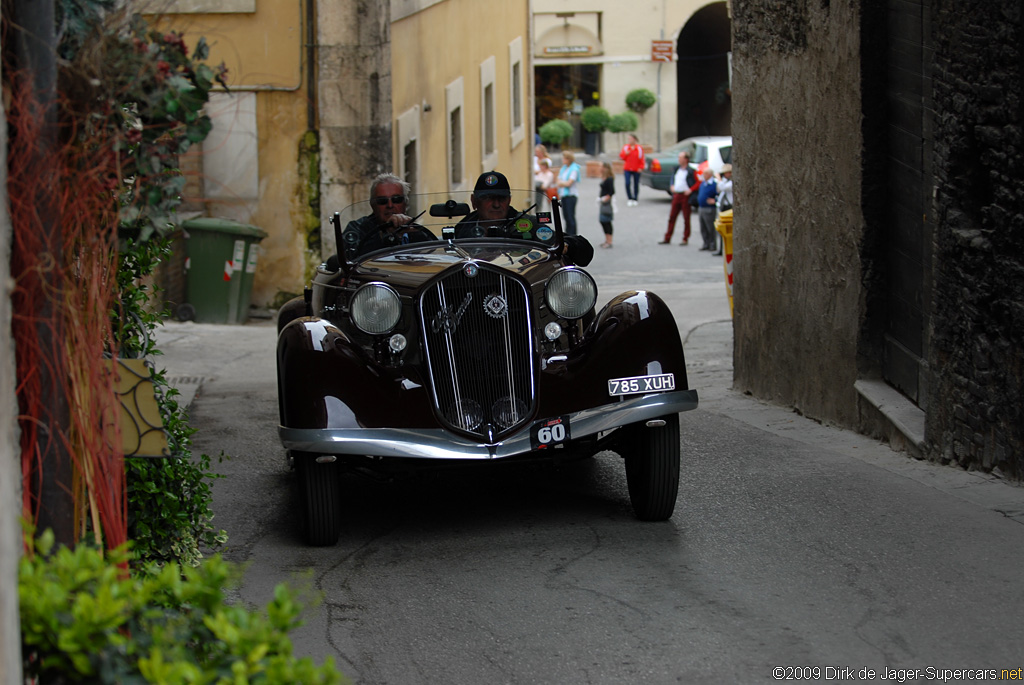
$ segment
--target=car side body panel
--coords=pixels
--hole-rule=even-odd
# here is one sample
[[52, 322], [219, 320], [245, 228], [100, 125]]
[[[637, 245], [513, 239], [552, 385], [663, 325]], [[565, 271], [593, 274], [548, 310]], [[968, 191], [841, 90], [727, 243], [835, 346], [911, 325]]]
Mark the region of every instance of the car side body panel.
[[[429, 382], [416, 364], [389, 365], [378, 363], [336, 325], [314, 317], [297, 317], [283, 327], [278, 346], [279, 391], [282, 427], [293, 429], [435, 429], [440, 425], [431, 407]], [[616, 378], [674, 373], [675, 390], [687, 390], [685, 359], [673, 316], [665, 303], [657, 295], [644, 291], [629, 291], [611, 300], [593, 321], [578, 345], [566, 354], [554, 354], [543, 358], [537, 366], [538, 406], [535, 419], [559, 416], [624, 401], [609, 395], [608, 380]], [[621, 350], [631, 350], [632, 354], [624, 355]]]

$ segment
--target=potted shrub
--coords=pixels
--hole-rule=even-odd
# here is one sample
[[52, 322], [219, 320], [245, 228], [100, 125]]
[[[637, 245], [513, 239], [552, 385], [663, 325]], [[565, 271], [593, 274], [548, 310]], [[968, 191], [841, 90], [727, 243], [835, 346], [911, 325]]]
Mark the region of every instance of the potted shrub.
[[585, 137], [585, 152], [592, 156], [601, 153], [601, 134], [607, 129], [610, 122], [610, 115], [607, 110], [599, 106], [591, 106], [584, 109], [581, 115], [581, 124], [587, 133]]
[[642, 114], [656, 103], [657, 99], [656, 95], [648, 89], [644, 88], [638, 88], [629, 92], [626, 97], [626, 104], [629, 109], [635, 112]]
[[554, 119], [545, 123], [538, 129], [542, 142], [548, 145], [555, 146], [560, 146], [562, 142], [571, 137], [573, 130], [572, 125], [567, 121], [560, 119]]
[[635, 131], [639, 125], [639, 120], [636, 114], [631, 111], [627, 111], [610, 117], [608, 130], [615, 133], [619, 133]]

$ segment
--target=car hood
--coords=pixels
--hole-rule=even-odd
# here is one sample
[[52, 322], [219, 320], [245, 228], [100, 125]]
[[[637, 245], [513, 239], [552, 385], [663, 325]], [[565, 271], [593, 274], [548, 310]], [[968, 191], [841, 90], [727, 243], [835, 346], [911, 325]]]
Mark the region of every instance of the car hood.
[[397, 287], [414, 288], [443, 272], [460, 265], [474, 263], [483, 268], [494, 267], [519, 275], [529, 282], [546, 279], [555, 270], [563, 266], [563, 262], [549, 252], [544, 246], [519, 240], [499, 241], [490, 239], [460, 241], [454, 246], [441, 242], [411, 245], [399, 251], [391, 251], [369, 255], [358, 263], [349, 275], [349, 281], [382, 281]]

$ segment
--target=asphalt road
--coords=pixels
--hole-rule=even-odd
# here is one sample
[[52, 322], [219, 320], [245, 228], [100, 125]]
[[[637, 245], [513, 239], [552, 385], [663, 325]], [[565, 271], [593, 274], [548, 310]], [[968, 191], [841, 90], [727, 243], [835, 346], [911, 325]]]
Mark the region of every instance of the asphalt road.
[[[721, 261], [691, 246], [659, 246], [669, 201], [642, 188], [640, 206], [628, 209], [621, 194], [614, 249], [599, 251], [592, 267], [604, 300], [632, 286], [650, 288], [670, 301], [686, 343], [691, 384], [701, 395], [701, 408], [682, 415], [683, 475], [677, 509], [668, 523], [640, 523], [632, 517], [621, 461], [611, 452], [556, 470], [511, 469], [481, 473], [451, 473], [407, 483], [346, 482], [348, 497], [341, 540], [334, 548], [308, 548], [300, 542], [295, 478], [287, 469], [278, 440], [273, 325], [269, 321], [239, 326], [170, 325], [158, 336], [170, 377], [203, 382], [192, 407], [196, 451], [230, 456], [216, 468], [227, 477], [214, 484], [216, 523], [230, 533], [226, 557], [249, 564], [238, 600], [262, 606], [280, 581], [308, 587], [323, 600], [294, 634], [297, 654], [332, 659], [356, 683], [740, 683], [772, 681], [775, 668], [819, 669], [778, 673], [821, 683], [870, 667], [879, 679], [926, 682], [929, 669], [1014, 669], [1023, 666], [1024, 490], [957, 469], [916, 462], [864, 437], [824, 426], [731, 391], [731, 338]], [[581, 201], [580, 231], [597, 243], [596, 202]]]

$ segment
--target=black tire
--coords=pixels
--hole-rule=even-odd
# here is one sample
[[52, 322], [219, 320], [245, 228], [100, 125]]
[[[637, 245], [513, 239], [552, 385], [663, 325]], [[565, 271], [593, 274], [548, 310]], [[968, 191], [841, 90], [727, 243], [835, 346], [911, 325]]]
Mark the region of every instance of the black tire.
[[300, 487], [300, 494], [306, 541], [310, 546], [330, 546], [337, 543], [340, 533], [340, 517], [341, 497], [337, 462], [317, 463], [315, 455], [297, 452], [294, 456]]
[[194, 306], [188, 303], [181, 303], [176, 310], [176, 316], [179, 321], [184, 322], [191, 321], [195, 319], [196, 312]]
[[646, 521], [663, 521], [669, 519], [673, 513], [678, 493], [680, 469], [680, 439], [678, 414], [661, 417], [665, 422], [665, 426], [649, 427], [643, 422], [626, 427], [619, 451], [625, 459], [626, 475], [631, 504], [638, 519]]

